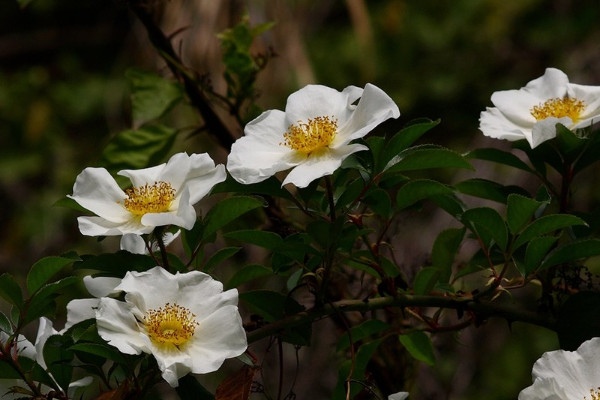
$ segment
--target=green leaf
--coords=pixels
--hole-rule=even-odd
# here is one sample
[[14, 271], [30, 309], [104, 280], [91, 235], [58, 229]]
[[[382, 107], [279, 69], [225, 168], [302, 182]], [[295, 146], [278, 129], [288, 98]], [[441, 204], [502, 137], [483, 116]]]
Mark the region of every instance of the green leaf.
[[259, 264], [251, 264], [244, 267], [237, 271], [231, 279], [227, 282], [226, 289], [235, 288], [247, 282], [258, 278], [272, 275], [274, 273], [271, 269]]
[[600, 293], [585, 291], [571, 295], [559, 310], [556, 330], [559, 338], [560, 348], [569, 351], [575, 351], [584, 341], [600, 336], [600, 318], [597, 316], [600, 315]]
[[435, 356], [432, 343], [429, 337], [423, 332], [418, 331], [411, 333], [398, 336], [401, 343], [411, 356], [417, 360], [422, 361], [432, 367], [435, 363]]
[[440, 274], [439, 269], [431, 267], [426, 267], [420, 269], [417, 275], [413, 284], [414, 292], [417, 295], [424, 295], [429, 294], [439, 280]]
[[291, 199], [292, 197], [289, 191], [282, 187], [281, 182], [274, 176], [262, 182], [251, 184], [243, 184], [236, 181], [228, 174], [226, 180], [214, 186], [211, 193], [225, 193], [248, 194], [257, 194], [283, 198], [287, 199]]
[[476, 159], [494, 162], [505, 165], [520, 169], [529, 172], [533, 172], [531, 168], [512, 153], [503, 151], [503, 150], [492, 148], [485, 148], [481, 149], [476, 149], [465, 154], [465, 158], [470, 159]]
[[211, 256], [204, 265], [203, 272], [210, 274], [216, 267], [240, 251], [242, 247], [226, 247], [220, 249]]
[[234, 196], [223, 200], [218, 203], [208, 212], [204, 221], [205, 225], [202, 237], [203, 241], [208, 238], [226, 225], [240, 216], [252, 210], [265, 206], [264, 200], [255, 197], [243, 196]]
[[76, 343], [68, 348], [76, 354], [79, 352], [101, 357], [106, 360], [111, 360], [125, 365], [126, 361], [122, 354], [115, 348], [111, 346], [103, 344], [95, 343]]
[[503, 219], [496, 210], [488, 207], [480, 207], [467, 210], [463, 213], [462, 218], [463, 223], [476, 233], [481, 239], [488, 248], [492, 245], [491, 239], [503, 250], [506, 250], [508, 242], [508, 233], [506, 225]]
[[379, 188], [374, 189], [369, 191], [369, 193], [363, 198], [363, 202], [377, 215], [387, 218], [391, 216], [392, 212], [392, 205], [390, 197], [388, 193], [384, 190]]
[[390, 329], [390, 325], [378, 319], [369, 319], [359, 325], [350, 328], [350, 337], [347, 333], [343, 334], [338, 342], [337, 347], [337, 351], [341, 351], [350, 347], [350, 338], [352, 336], [352, 343], [357, 343], [386, 330]]
[[508, 195], [512, 193], [516, 193], [528, 196], [527, 192], [523, 189], [517, 186], [504, 186], [498, 183], [484, 179], [474, 178], [457, 183], [453, 185], [459, 192], [476, 197], [495, 201], [501, 203], [506, 204]]
[[71, 382], [73, 368], [70, 363], [74, 358], [74, 353], [69, 349], [73, 344], [72, 340], [69, 336], [53, 335], [48, 338], [43, 348], [43, 358], [46, 363], [48, 371], [54, 378], [59, 386], [63, 388], [68, 387]]
[[527, 225], [516, 239], [513, 246], [513, 250], [515, 250], [533, 238], [547, 234], [558, 230], [577, 225], [588, 225], [581, 219], [573, 215], [565, 214], [555, 214], [543, 216]]
[[431, 147], [431, 145], [425, 145], [407, 149], [390, 160], [383, 171], [392, 172], [398, 172], [427, 169], [436, 168], [463, 168], [473, 170], [472, 165], [459, 154], [451, 150], [440, 147]]
[[273, 322], [286, 316], [295, 314], [304, 310], [304, 307], [297, 303], [294, 299], [277, 292], [266, 290], [256, 290], [238, 294], [241, 302], [252, 312], [261, 316], [268, 322]]
[[451, 228], [443, 231], [439, 233], [434, 243], [431, 256], [433, 265], [440, 273], [440, 282], [448, 283], [452, 273], [452, 267], [457, 253], [465, 233], [465, 228]]
[[0, 312], [0, 331], [3, 332], [7, 333], [8, 335], [12, 335], [13, 331], [13, 329], [12, 325], [9, 320], [4, 313]]
[[600, 255], [600, 239], [589, 239], [567, 243], [553, 250], [544, 261], [540, 267], [540, 270], [545, 269], [560, 264], [569, 262], [588, 257]]
[[525, 276], [539, 268], [543, 260], [548, 254], [550, 250], [555, 244], [559, 237], [536, 237], [529, 242], [526, 249], [525, 260], [525, 270], [520, 272]]
[[536, 211], [541, 207], [543, 203], [533, 199], [516, 194], [509, 194], [507, 200], [507, 224], [511, 233], [515, 234], [517, 233], [530, 222]]
[[555, 140], [557, 144], [556, 147], [564, 157], [567, 162], [572, 162], [579, 158], [588, 140], [587, 138], [580, 137], [560, 123], [556, 125], [556, 136]]
[[190, 374], [189, 374], [179, 379], [178, 385], [175, 389], [180, 400], [215, 400], [215, 396], [211, 393], [205, 388], [200, 383], [197, 378]]
[[449, 187], [436, 181], [423, 179], [424, 180], [414, 180], [410, 181], [401, 187], [397, 192], [397, 205], [399, 210], [406, 208], [421, 200], [427, 199], [436, 196], [453, 194], [453, 190]]
[[354, 363], [350, 360], [346, 360], [342, 365], [339, 371], [338, 382], [334, 390], [332, 397], [334, 399], [345, 399], [347, 389], [346, 380], [350, 373], [351, 368], [353, 368], [352, 379], [350, 386], [350, 398], [353, 399], [357, 398], [358, 393], [364, 389], [364, 384], [359, 381], [366, 379], [366, 372], [369, 361], [370, 361], [383, 340], [384, 339], [378, 339], [373, 341], [362, 344], [355, 353]]
[[63, 289], [75, 283], [80, 282], [80, 278], [75, 276], [70, 276], [60, 280], [43, 286], [33, 295], [29, 301], [29, 308], [28, 306], [26, 317], [24, 322], [30, 322], [38, 318], [48, 312], [53, 306], [52, 301], [59, 293]]
[[74, 260], [69, 258], [57, 257], [53, 256], [51, 257], [47, 257], [40, 260], [33, 265], [30, 270], [27, 277], [27, 287], [30, 294], [34, 293], [38, 290], [54, 275], [66, 266], [78, 260]]
[[22, 293], [21, 289], [15, 279], [9, 273], [5, 273], [0, 276], [0, 296], [9, 302], [14, 305], [19, 309], [22, 307], [23, 303]]
[[123, 277], [126, 271], [130, 271], [143, 272], [156, 266], [156, 261], [149, 255], [134, 254], [121, 250], [114, 253], [107, 253], [96, 255], [81, 255], [81, 262], [74, 263], [74, 268], [79, 269], [90, 269], [104, 272], [116, 277]]
[[238, 240], [242, 242], [251, 244], [265, 248], [269, 250], [274, 250], [281, 246], [283, 242], [281, 236], [274, 232], [269, 231], [249, 230], [242, 230], [238, 231], [228, 232], [223, 235], [225, 238]]
[[[159, 164], [168, 154], [174, 141], [177, 132], [175, 129], [159, 125], [152, 125], [150, 126], [144, 126], [136, 130], [128, 130], [121, 132], [112, 139], [107, 145], [102, 154], [101, 165], [106, 166], [109, 171], [114, 172], [124, 169], [141, 169], [153, 165]], [[124, 178], [122, 182], [127, 182]]]
[[125, 75], [132, 85], [132, 96], [131, 94], [133, 124], [136, 128], [161, 116], [183, 98], [183, 91], [180, 85], [175, 81], [164, 78], [152, 73], [136, 68], [131, 68], [126, 71]]

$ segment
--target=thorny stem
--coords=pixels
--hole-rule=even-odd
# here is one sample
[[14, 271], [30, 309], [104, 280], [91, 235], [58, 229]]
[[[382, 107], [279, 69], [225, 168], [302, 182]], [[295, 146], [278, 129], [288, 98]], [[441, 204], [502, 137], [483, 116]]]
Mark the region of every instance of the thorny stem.
[[283, 330], [309, 323], [322, 318], [330, 316], [338, 312], [346, 312], [353, 311], [366, 312], [389, 307], [435, 307], [468, 311], [481, 318], [498, 317], [513, 322], [523, 322], [547, 328], [552, 330], [556, 330], [556, 319], [552, 316], [535, 312], [523, 310], [519, 308], [497, 302], [487, 301], [477, 301], [470, 297], [454, 297], [430, 295], [431, 296], [399, 294], [395, 296], [381, 297], [364, 300], [344, 300], [322, 305], [275, 322], [250, 332], [247, 335], [249, 343], [255, 342], [265, 337], [274, 335]]

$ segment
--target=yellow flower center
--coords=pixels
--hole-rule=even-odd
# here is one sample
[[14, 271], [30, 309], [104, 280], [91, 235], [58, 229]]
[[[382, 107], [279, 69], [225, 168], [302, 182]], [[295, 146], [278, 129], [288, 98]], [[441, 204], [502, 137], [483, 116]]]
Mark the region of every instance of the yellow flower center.
[[290, 125], [287, 131], [283, 134], [284, 138], [284, 142], [280, 143], [292, 149], [307, 155], [322, 148], [329, 146], [336, 134], [337, 130], [337, 119], [331, 117], [326, 116], [322, 117], [317, 117], [308, 120], [307, 124], [299, 121], [297, 125]]
[[[590, 389], [590, 396], [589, 400], [600, 400], [600, 387], [594, 389]], [[588, 400], [588, 396], [584, 396], [583, 400]]]
[[585, 107], [585, 103], [582, 101], [575, 98], [566, 97], [562, 98], [556, 98], [550, 99], [545, 102], [533, 107], [530, 111], [533, 116], [539, 121], [549, 117], [557, 117], [555, 118], [569, 117], [574, 122], [578, 120]]
[[175, 191], [169, 183], [160, 181], [152, 185], [146, 184], [144, 186], [128, 188], [125, 192], [128, 197], [124, 201], [124, 205], [126, 209], [135, 215], [140, 216], [149, 213], [158, 213], [167, 211], [175, 197]]
[[178, 348], [188, 342], [194, 334], [196, 328], [199, 324], [195, 320], [195, 315], [188, 309], [177, 304], [166, 303], [163, 307], [148, 310], [144, 320], [144, 324], [147, 330], [149, 338], [156, 344], [163, 345], [173, 345]]

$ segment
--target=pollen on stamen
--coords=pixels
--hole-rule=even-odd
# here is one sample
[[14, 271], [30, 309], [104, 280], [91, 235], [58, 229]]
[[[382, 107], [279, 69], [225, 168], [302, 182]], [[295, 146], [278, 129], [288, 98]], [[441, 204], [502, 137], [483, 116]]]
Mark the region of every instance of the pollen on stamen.
[[178, 348], [188, 342], [194, 334], [196, 328], [199, 324], [195, 319], [196, 315], [191, 312], [188, 308], [175, 304], [166, 303], [163, 307], [148, 310], [143, 322], [146, 328], [150, 340], [159, 345], [172, 345]]
[[284, 145], [303, 154], [309, 154], [315, 151], [329, 146], [333, 140], [337, 132], [337, 119], [327, 116], [321, 116], [310, 119], [305, 123], [300, 121], [295, 125], [290, 125], [287, 131], [283, 134], [284, 140], [280, 145]]
[[143, 186], [129, 188], [125, 192], [128, 197], [124, 201], [125, 208], [133, 214], [138, 216], [150, 213], [158, 213], [167, 211], [175, 197], [175, 191], [169, 183], [160, 181], [151, 185], [147, 184]]
[[554, 117], [558, 118], [569, 117], [574, 122], [578, 120], [585, 107], [585, 103], [582, 101], [575, 98], [567, 97], [562, 98], [553, 98], [546, 101], [545, 102], [533, 107], [530, 112], [538, 121], [550, 117]]
[[590, 398], [586, 397], [588, 396], [584, 396], [583, 400], [596, 400], [600, 400], [600, 387], [596, 387], [598, 388], [594, 388], [590, 389]]

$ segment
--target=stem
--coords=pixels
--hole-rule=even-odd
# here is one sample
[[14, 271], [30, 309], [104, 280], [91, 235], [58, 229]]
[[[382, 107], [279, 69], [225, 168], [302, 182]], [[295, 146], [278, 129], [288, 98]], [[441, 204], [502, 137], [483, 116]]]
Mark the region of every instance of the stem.
[[161, 254], [163, 266], [166, 270], [170, 271], [170, 267], [168, 259], [168, 253], [167, 253], [163, 238], [163, 233], [164, 231], [161, 226], [154, 229], [154, 235], [158, 245]]
[[503, 318], [512, 322], [523, 322], [547, 328], [552, 330], [556, 329], [556, 319], [551, 316], [514, 307], [496, 302], [484, 301], [475, 301], [470, 297], [460, 298], [437, 296], [408, 295], [400, 294], [394, 297], [380, 297], [367, 300], [343, 300], [323, 305], [288, 317], [248, 333], [247, 337], [249, 343], [255, 342], [265, 337], [274, 335], [283, 330], [309, 323], [322, 318], [330, 316], [338, 312], [345, 312], [354, 311], [365, 312], [390, 307], [435, 307], [468, 311], [482, 318], [495, 317]]
[[333, 190], [333, 186], [331, 180], [329, 176], [328, 175], [325, 179], [326, 188], [329, 204], [330, 216], [331, 222], [335, 222], [336, 218], [335, 207], [334, 195]]
[[278, 349], [279, 363], [279, 380], [278, 391], [277, 400], [281, 400], [282, 391], [283, 383], [283, 347], [281, 338], [277, 338]]

